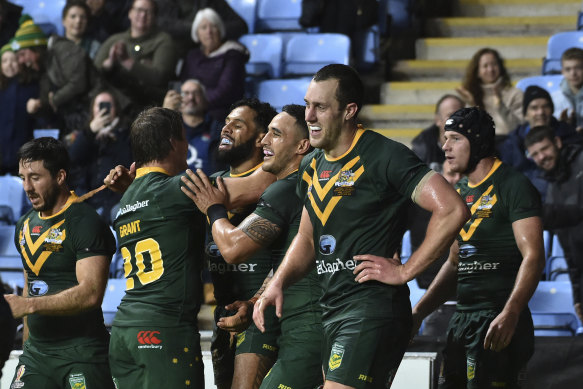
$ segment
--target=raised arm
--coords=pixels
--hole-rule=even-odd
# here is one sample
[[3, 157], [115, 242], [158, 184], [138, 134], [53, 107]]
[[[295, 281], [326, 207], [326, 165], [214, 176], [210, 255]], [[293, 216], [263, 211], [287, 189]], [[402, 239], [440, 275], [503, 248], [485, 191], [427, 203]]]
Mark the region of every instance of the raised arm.
[[470, 218], [470, 212], [459, 195], [453, 188], [441, 175], [428, 173], [427, 177], [418, 184], [413, 196], [413, 200], [424, 209], [432, 213], [423, 242], [406, 263], [402, 265], [393, 260], [381, 257], [369, 255], [358, 255], [353, 257], [360, 262], [354, 271], [356, 275], [356, 281], [363, 282], [374, 280], [394, 285], [404, 284], [416, 277], [441, 255], [452, 243], [463, 225]]
[[509, 344], [514, 334], [521, 312], [525, 309], [537, 286], [545, 263], [542, 233], [542, 220], [538, 217], [530, 217], [512, 222], [512, 228], [517, 245], [522, 255], [523, 259], [517, 275], [514, 287], [501, 313], [491, 323], [484, 341], [484, 348], [499, 351]]
[[58, 316], [65, 315], [73, 315], [85, 311], [99, 307], [102, 302], [107, 282], [107, 278], [109, 270], [110, 258], [106, 256], [94, 256], [79, 260], [76, 264], [76, 273], [78, 285], [62, 291], [56, 294], [52, 295], [37, 297], [28, 297], [13, 295], [6, 295], [6, 298], [10, 305], [12, 311], [15, 318], [23, 317], [32, 314], [54, 315]]

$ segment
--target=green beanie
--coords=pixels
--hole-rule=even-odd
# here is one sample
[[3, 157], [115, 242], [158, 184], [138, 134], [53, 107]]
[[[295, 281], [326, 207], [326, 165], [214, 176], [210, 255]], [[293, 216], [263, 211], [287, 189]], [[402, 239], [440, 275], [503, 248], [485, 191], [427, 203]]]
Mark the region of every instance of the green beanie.
[[0, 48], [0, 58], [5, 52], [10, 51], [12, 51], [13, 53], [14, 49], [12, 47], [14, 39], [13, 37], [10, 41]]
[[20, 25], [15, 34], [12, 45], [13, 50], [17, 51], [21, 49], [46, 46], [47, 44], [47, 37], [38, 25], [34, 24], [32, 19], [29, 15], [25, 14], [21, 16], [19, 21]]

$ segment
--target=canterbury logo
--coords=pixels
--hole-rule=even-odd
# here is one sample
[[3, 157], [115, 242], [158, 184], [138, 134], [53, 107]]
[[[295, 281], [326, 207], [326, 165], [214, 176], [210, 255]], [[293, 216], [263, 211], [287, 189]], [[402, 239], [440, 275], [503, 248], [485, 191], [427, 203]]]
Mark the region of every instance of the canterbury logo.
[[161, 333], [158, 331], [139, 331], [137, 335], [137, 339], [140, 344], [152, 344], [157, 345], [159, 344], [163, 341], [155, 337]]

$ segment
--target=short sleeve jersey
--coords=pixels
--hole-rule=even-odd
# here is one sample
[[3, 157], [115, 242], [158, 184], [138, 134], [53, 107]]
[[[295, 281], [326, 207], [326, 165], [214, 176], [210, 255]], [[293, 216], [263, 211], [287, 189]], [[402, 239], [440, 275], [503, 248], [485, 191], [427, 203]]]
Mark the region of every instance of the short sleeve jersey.
[[113, 322], [114, 326], [138, 326], [146, 324], [164, 327], [174, 327], [196, 322], [200, 299], [202, 257], [204, 230], [202, 215], [187, 196], [182, 193], [180, 176], [171, 176], [161, 168], [141, 168], [137, 170], [136, 178], [124, 194], [120, 202], [120, 209], [114, 222], [114, 227], [117, 235], [121, 253], [124, 259], [124, 275], [126, 279], [126, 291]]
[[475, 186], [469, 184], [466, 176], [456, 186], [458, 191], [470, 209], [472, 215], [458, 235], [459, 251], [458, 278], [457, 288], [458, 310], [501, 309], [506, 302], [514, 285], [519, 268], [522, 262], [522, 256], [517, 246], [512, 228], [512, 222], [522, 219], [541, 215], [541, 203], [539, 194], [527, 178], [499, 160], [495, 160], [493, 167], [486, 177]]
[[[84, 203], [76, 203], [77, 196], [73, 192], [62, 210], [50, 217], [41, 217], [37, 211], [31, 210], [20, 219], [16, 226], [15, 243], [21, 255], [28, 282], [26, 286], [29, 297], [33, 298], [55, 294], [78, 285], [76, 270], [76, 261], [95, 256], [107, 256], [110, 260], [115, 250], [115, 240], [109, 228], [102, 220], [92, 207]], [[104, 339], [107, 335], [103, 322], [103, 315], [100, 307], [79, 314], [62, 316], [34, 314], [27, 316], [30, 340], [36, 343], [51, 344], [63, 346], [81, 343], [81, 339]]]
[[[295, 192], [298, 174], [295, 172], [275, 182], [268, 187], [262, 195], [254, 212], [257, 215], [267, 220], [281, 228], [281, 233], [276, 240], [270, 247], [275, 269], [280, 265], [288, 248], [298, 231], [302, 209], [302, 202]], [[313, 319], [320, 321], [321, 311], [318, 301], [322, 293], [322, 289], [317, 277], [316, 271], [314, 268], [308, 275], [284, 291], [284, 298], [281, 321], [282, 325], [290, 319], [308, 315]]]
[[391, 258], [398, 248], [405, 227], [406, 206], [419, 182], [430, 170], [405, 146], [372, 131], [366, 131], [359, 127], [352, 144], [346, 153], [334, 159], [325, 156], [323, 150], [316, 150], [304, 158], [300, 167], [298, 185], [298, 193], [303, 200], [312, 224], [316, 259], [316, 269], [324, 291], [321, 300], [324, 321], [332, 322], [346, 317], [367, 318], [386, 318], [400, 315], [403, 309], [410, 309], [407, 286], [391, 286], [375, 281], [360, 284], [354, 281], [353, 271], [357, 263], [352, 257], [359, 254], [370, 254]]
[[[272, 269], [271, 254], [270, 250], [266, 248], [261, 249], [243, 263], [237, 264], [229, 264], [224, 260], [212, 238], [210, 231], [210, 226], [208, 226], [206, 250], [207, 265], [214, 285], [214, 291], [217, 304], [222, 305], [229, 304], [236, 300], [247, 300], [253, 297], [256, 292], [262, 285], [265, 279]], [[228, 215], [230, 223], [236, 226], [240, 224], [245, 218], [253, 212], [255, 205], [252, 205], [229, 211]], [[250, 170], [240, 174], [232, 174], [228, 171], [223, 171], [213, 174], [212, 178], [223, 177], [242, 177], [250, 175], [262, 165], [258, 165]]]

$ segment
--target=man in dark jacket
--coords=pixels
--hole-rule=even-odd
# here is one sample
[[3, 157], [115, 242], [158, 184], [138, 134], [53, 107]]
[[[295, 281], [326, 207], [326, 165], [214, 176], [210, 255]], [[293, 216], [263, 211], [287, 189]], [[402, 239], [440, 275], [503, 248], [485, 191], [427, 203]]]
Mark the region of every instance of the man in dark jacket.
[[569, 267], [569, 274], [572, 285], [575, 308], [579, 318], [583, 320], [581, 305], [583, 298], [582, 286], [583, 282], [583, 239], [581, 233], [583, 225], [583, 146], [576, 144], [564, 145], [560, 137], [556, 136], [553, 129], [547, 126], [540, 126], [532, 129], [526, 136], [524, 144], [530, 156], [539, 168], [543, 170], [545, 179], [549, 182], [544, 207], [543, 220], [545, 229], [551, 229], [558, 235], [559, 241], [564, 251], [566, 261]]

